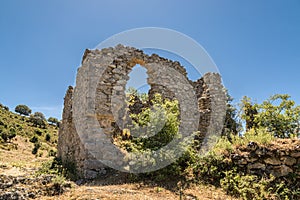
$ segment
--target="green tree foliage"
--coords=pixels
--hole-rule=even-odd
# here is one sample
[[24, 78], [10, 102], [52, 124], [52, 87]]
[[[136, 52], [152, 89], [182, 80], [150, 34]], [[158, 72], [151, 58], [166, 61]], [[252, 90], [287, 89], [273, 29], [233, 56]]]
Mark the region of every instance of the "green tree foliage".
[[224, 127], [222, 131], [222, 136], [226, 136], [226, 137], [230, 138], [230, 135], [238, 135], [238, 132], [239, 134], [241, 128], [241, 124], [238, 121], [237, 109], [232, 105], [233, 98], [229, 95], [228, 90], [227, 92], [227, 97], [226, 114], [224, 123]]
[[59, 122], [59, 120], [58, 119], [53, 117], [49, 117], [47, 121], [53, 125], [54, 125], [58, 126]]
[[38, 140], [37, 136], [33, 136], [29, 141], [33, 143], [39, 142], [38, 141]]
[[0, 137], [4, 142], [8, 142], [11, 141], [15, 136], [16, 138], [16, 132], [14, 128], [11, 128], [9, 131], [7, 130], [0, 129]]
[[32, 154], [36, 155], [38, 151], [41, 146], [42, 145], [38, 142], [35, 142], [34, 145], [34, 147], [32, 151]]
[[24, 105], [17, 105], [15, 108], [15, 112], [19, 113], [21, 115], [29, 116], [30, 115], [32, 111], [31, 110], [28, 106]]
[[[135, 140], [136, 144], [141, 144], [142, 149], [148, 148], [146, 149], [156, 150], [167, 144], [178, 134], [179, 120], [178, 121], [179, 113], [179, 108], [177, 100], [171, 101], [167, 99], [163, 100], [161, 95], [156, 94], [154, 98], [151, 102], [152, 102], [152, 107], [144, 108], [142, 112], [137, 114], [132, 114], [130, 116], [133, 120], [134, 126], [133, 131], [137, 131], [138, 133], [142, 134], [141, 137]], [[150, 135], [151, 137], [146, 137]]]
[[241, 103], [241, 109], [242, 113], [241, 117], [246, 123], [246, 131], [248, 131], [252, 129], [253, 128], [257, 128], [257, 120], [256, 122], [255, 117], [258, 113], [257, 109], [258, 105], [253, 103], [252, 103], [250, 98], [245, 96], [242, 100]]
[[7, 106], [3, 106], [3, 109], [7, 111], [9, 111], [9, 107]]
[[45, 140], [49, 142], [51, 140], [51, 136], [48, 132], [45, 136]]
[[46, 127], [46, 119], [43, 113], [39, 112], [35, 112], [34, 114], [30, 115], [29, 121], [32, 123], [33, 123], [34, 126], [44, 128]]
[[[143, 151], [156, 150], [169, 143], [173, 138], [178, 136], [179, 116], [179, 108], [177, 100], [171, 101], [167, 99], [163, 100], [160, 94], [156, 94], [154, 99], [151, 100], [152, 106], [144, 107], [140, 113], [131, 113], [130, 116], [132, 120], [132, 124], [130, 130], [123, 130], [123, 133], [129, 134], [136, 133], [139, 137], [134, 137], [126, 138], [126, 141], [122, 141], [121, 138], [117, 138], [118, 142], [122, 148], [123, 147], [128, 151]], [[129, 101], [129, 106], [135, 102]], [[130, 99], [136, 99], [134, 96]]]
[[144, 103], [148, 101], [148, 95], [146, 93], [142, 93], [138, 92], [138, 90], [132, 87], [129, 87], [126, 92], [126, 94], [130, 96], [131, 95], [140, 99], [140, 101], [142, 101]]
[[273, 133], [275, 137], [284, 138], [288, 138], [292, 136], [300, 136], [300, 106], [295, 106], [295, 101], [291, 100], [289, 95], [285, 94], [278, 94], [272, 96], [261, 104], [255, 104], [251, 103], [250, 99], [246, 97], [242, 100], [242, 110], [243, 112], [242, 117], [246, 122], [247, 130], [251, 129], [264, 128], [269, 132]]
[[[138, 135], [138, 137], [121, 137], [121, 136], [114, 138], [114, 144], [124, 149], [129, 152], [137, 152], [146, 154], [152, 151], [155, 151], [163, 147], [169, 143], [174, 139], [182, 137], [179, 132], [180, 116], [179, 104], [177, 100], [163, 99], [160, 94], [154, 94], [153, 99], [147, 100], [146, 104], [139, 113], [135, 113], [131, 112], [130, 115], [132, 122], [131, 126], [126, 130], [122, 129], [122, 133], [134, 135]], [[196, 162], [197, 158], [195, 150], [189, 147], [182, 157], [172, 164], [167, 167], [154, 172], [140, 175], [155, 180], [162, 180], [172, 174], [172, 178], [181, 176], [185, 173], [184, 170], [190, 163]], [[133, 95], [129, 98], [128, 105], [134, 105], [137, 98], [135, 93], [126, 95]], [[156, 161], [155, 159], [149, 157], [149, 160], [144, 161], [155, 166]], [[162, 154], [157, 157], [168, 159], [168, 156]], [[183, 143], [179, 148], [185, 148], [187, 144]], [[175, 153], [170, 150], [170, 154]]]

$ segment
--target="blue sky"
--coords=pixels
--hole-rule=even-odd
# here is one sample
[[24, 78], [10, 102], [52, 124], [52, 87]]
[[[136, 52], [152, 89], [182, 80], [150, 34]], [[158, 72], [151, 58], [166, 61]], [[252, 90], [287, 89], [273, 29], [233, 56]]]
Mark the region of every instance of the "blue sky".
[[246, 95], [251, 97], [259, 102], [276, 93], [289, 93], [295, 101], [300, 104], [299, 84], [300, 64], [300, 0], [283, 1], [275, 0], [254, 0], [250, 1], [234, 0], [219, 1], [213, 0], [202, 1], [198, 0], [183, 1], [175, 0], [106, 0], [53, 0], [49, 1], [31, 0], [1, 0], [0, 5], [0, 65], [1, 69], [0, 88], [0, 102], [13, 110], [16, 105], [25, 104], [29, 106], [35, 111], [42, 111], [47, 116], [53, 116], [61, 118], [61, 110], [64, 96], [68, 85], [74, 85], [77, 67], [79, 67], [83, 53], [86, 48], [94, 48], [102, 41], [115, 34], [129, 29], [141, 27], [162, 27], [176, 30], [190, 36], [203, 46], [213, 59], [220, 71], [225, 85], [231, 94], [237, 101]]

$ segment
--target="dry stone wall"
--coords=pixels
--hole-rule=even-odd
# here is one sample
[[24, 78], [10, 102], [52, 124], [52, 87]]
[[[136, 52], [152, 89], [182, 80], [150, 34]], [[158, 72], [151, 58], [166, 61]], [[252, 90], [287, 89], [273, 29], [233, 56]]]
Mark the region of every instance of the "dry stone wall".
[[[75, 167], [80, 177], [87, 178], [93, 178], [106, 173], [106, 166], [91, 154], [89, 152], [78, 134], [78, 129], [83, 130], [88, 130], [97, 126], [86, 119], [96, 117], [97, 124], [100, 124], [101, 130], [99, 134], [91, 136], [87, 134], [84, 141], [94, 146], [96, 152], [98, 145], [106, 145], [103, 141], [112, 136], [117, 125], [120, 130], [126, 127], [124, 122], [129, 121], [126, 106], [125, 97], [125, 88], [126, 84], [129, 79], [128, 75], [136, 64], [139, 64], [147, 69], [148, 78], [147, 81], [151, 88], [149, 91], [149, 99], [158, 92], [165, 98], [171, 99], [176, 98], [179, 102], [180, 106], [188, 109], [180, 111], [180, 119], [187, 119], [179, 127], [181, 133], [186, 134], [199, 130], [201, 134], [197, 136], [197, 140], [203, 140], [206, 134], [215, 131], [214, 129], [209, 129], [209, 124], [217, 122], [217, 126], [213, 128], [221, 130], [223, 125], [222, 120], [224, 114], [226, 103], [226, 98], [225, 91], [222, 85], [220, 75], [215, 73], [210, 73], [206, 74], [200, 79], [194, 82], [188, 79], [186, 69], [179, 63], [160, 57], [154, 53], [150, 56], [135, 48], [119, 45], [113, 48], [107, 48], [100, 50], [86, 50], [83, 57], [82, 66], [78, 69], [75, 88], [69, 87], [64, 100], [64, 105], [62, 125], [59, 131], [58, 150], [58, 155], [62, 160], [63, 164]], [[123, 153], [113, 154], [113, 147], [107, 147], [101, 154], [101, 159], [110, 158], [115, 158], [117, 162], [122, 162], [118, 159]], [[74, 113], [82, 112], [82, 117], [76, 121], [76, 127], [75, 125]], [[90, 116], [85, 116], [83, 110], [92, 115]], [[94, 103], [90, 103], [92, 99], [96, 99]]]
[[277, 177], [283, 177], [289, 175], [290, 173], [295, 174], [300, 179], [300, 141], [297, 139], [282, 139], [267, 145], [260, 145], [254, 142], [250, 142], [246, 147], [240, 147], [236, 149], [233, 153], [229, 155], [230, 158], [233, 162], [238, 168], [246, 173], [251, 174], [256, 174], [262, 176], [267, 174], [271, 174]]

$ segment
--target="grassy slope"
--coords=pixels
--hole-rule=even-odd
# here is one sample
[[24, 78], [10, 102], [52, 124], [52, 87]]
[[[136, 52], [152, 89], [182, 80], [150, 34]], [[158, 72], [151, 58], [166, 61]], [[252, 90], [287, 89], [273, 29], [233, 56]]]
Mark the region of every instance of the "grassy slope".
[[[0, 142], [0, 175], [18, 177], [22, 176], [29, 177], [33, 177], [35, 173], [45, 162], [49, 161], [54, 158], [48, 155], [48, 154], [51, 149], [56, 151], [56, 146], [58, 135], [58, 130], [55, 126], [47, 125], [46, 129], [42, 129], [32, 126], [32, 124], [27, 121], [27, 118], [0, 108], [0, 123], [5, 124], [0, 126], [2, 132], [8, 131], [12, 128], [16, 130], [17, 136], [8, 143]], [[128, 174], [117, 173], [112, 176], [105, 177], [101, 180], [89, 182], [79, 186], [72, 182], [72, 188], [61, 195], [51, 196], [42, 196], [41, 199], [87, 199], [130, 199], [180, 199], [179, 190], [171, 189], [163, 183], [155, 183], [151, 182], [147, 183], [143, 182], [139, 182], [131, 183], [127, 181]], [[220, 189], [210, 186], [199, 185], [201, 186], [193, 186], [183, 191], [183, 199], [235, 199], [229, 196], [228, 196]], [[34, 136], [38, 137], [41, 147], [36, 155], [32, 155], [33, 144], [29, 140]], [[47, 132], [51, 137], [50, 141], [46, 141], [45, 138]], [[22, 187], [39, 187], [37, 186], [23, 185]], [[36, 134], [41, 132], [41, 134]]]
[[[58, 128], [52, 125], [48, 125], [45, 129], [38, 128], [33, 126], [32, 124], [28, 122], [28, 118], [5, 110], [4, 109], [0, 109], [0, 128], [0, 132], [4, 132], [8, 133], [13, 128], [16, 132], [17, 136], [9, 142], [0, 141], [0, 165], [7, 165], [7, 167], [15, 166], [24, 167], [39, 167], [42, 162], [50, 158], [48, 155], [51, 150], [56, 152], [56, 146], [58, 135]], [[29, 141], [33, 136], [36, 136], [41, 145], [41, 147], [36, 155], [31, 154], [34, 144]], [[46, 134], [50, 134], [50, 140], [46, 142]]]

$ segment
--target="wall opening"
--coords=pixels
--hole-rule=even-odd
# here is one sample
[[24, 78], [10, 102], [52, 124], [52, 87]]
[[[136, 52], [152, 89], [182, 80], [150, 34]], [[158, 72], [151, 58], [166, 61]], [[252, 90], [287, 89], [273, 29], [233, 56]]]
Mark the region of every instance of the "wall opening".
[[126, 87], [126, 91], [127, 91], [131, 88], [132, 88], [136, 89], [138, 93], [144, 93], [148, 94], [149, 89], [150, 91], [150, 86], [147, 82], [148, 75], [147, 74], [147, 70], [139, 64], [136, 64], [133, 68], [131, 72], [129, 74], [129, 79], [127, 82]]

